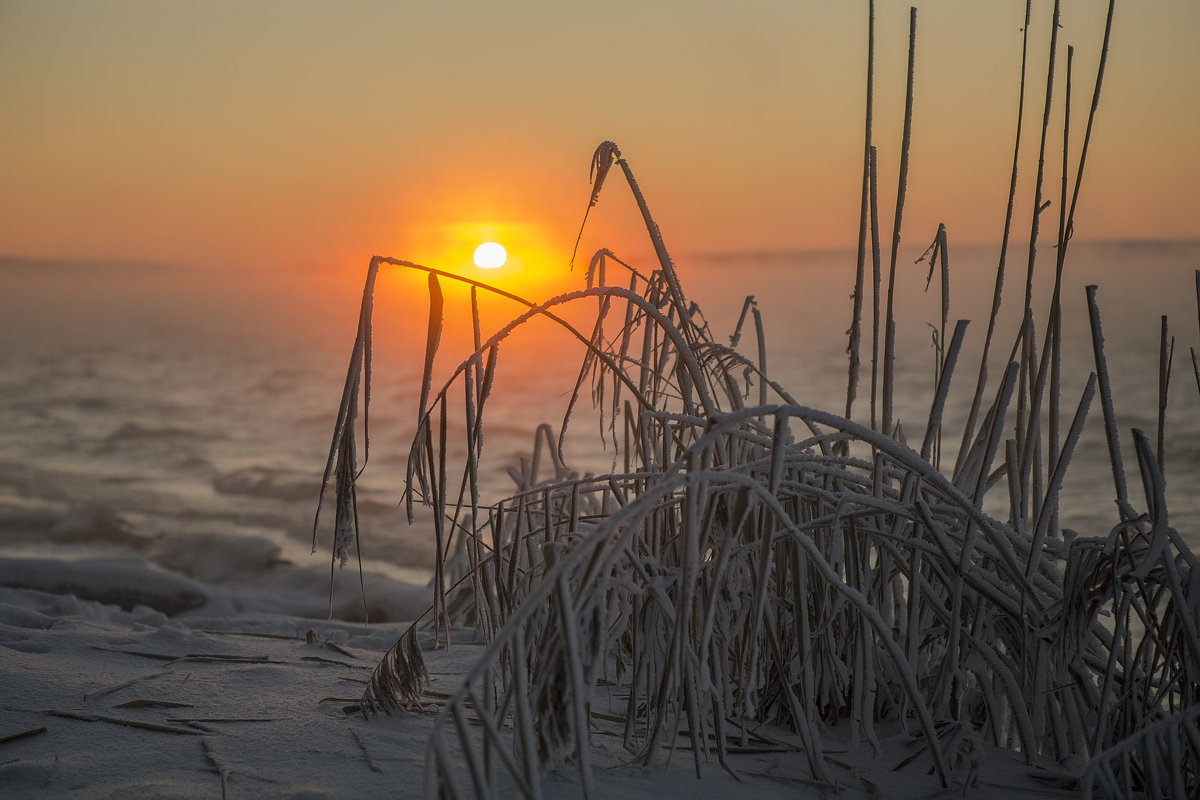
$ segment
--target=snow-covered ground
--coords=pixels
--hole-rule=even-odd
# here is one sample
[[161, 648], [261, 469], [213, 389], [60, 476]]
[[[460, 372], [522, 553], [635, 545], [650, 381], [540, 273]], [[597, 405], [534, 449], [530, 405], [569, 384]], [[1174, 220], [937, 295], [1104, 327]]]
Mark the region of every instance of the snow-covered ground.
[[[439, 706], [483, 648], [469, 631], [457, 631], [448, 651], [423, 638], [432, 678], [426, 694], [428, 712], [366, 718], [356, 710], [365, 679], [406, 626], [402, 623], [358, 624], [255, 611], [233, 612], [226, 597], [194, 606], [196, 585], [131, 562], [101, 570], [83, 563], [53, 591], [0, 588], [0, 796], [7, 798], [112, 797], [133, 798], [330, 798], [423, 797], [425, 746]], [[813, 782], [803, 754], [784, 733], [763, 729], [729, 752], [730, 775], [712, 759], [697, 780], [690, 755], [681, 750], [650, 769], [627, 765], [631, 757], [598, 715], [592, 741], [596, 783], [600, 797], [645, 800], [672, 798], [908, 798], [950, 796], [933, 777], [920, 737], [897, 731], [878, 748], [849, 741], [850, 725], [833, 731], [826, 751], [835, 786]], [[989, 750], [972, 754], [980, 767], [968, 797], [1070, 797], [1076, 794], [1054, 769], [1027, 767], [1016, 754]], [[569, 770], [542, 778], [546, 798], [580, 797], [579, 775]], [[46, 587], [56, 574], [30, 563], [25, 582]], [[511, 787], [497, 786], [498, 796], [512, 796]], [[19, 567], [11, 560], [0, 567], [11, 572]], [[154, 607], [171, 606], [174, 617]]]

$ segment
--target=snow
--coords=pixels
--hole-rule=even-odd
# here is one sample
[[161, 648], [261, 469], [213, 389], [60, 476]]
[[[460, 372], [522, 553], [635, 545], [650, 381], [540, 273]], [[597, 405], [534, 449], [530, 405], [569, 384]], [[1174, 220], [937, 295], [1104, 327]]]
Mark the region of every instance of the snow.
[[[205, 616], [204, 606], [173, 616], [144, 604], [129, 607], [27, 588], [0, 588], [0, 795], [15, 798], [100, 797], [174, 798], [179, 797], [414, 798], [423, 796], [425, 746], [440, 699], [457, 688], [461, 677], [482, 651], [482, 644], [470, 631], [455, 631], [451, 648], [432, 650], [432, 639], [423, 638], [432, 678], [427, 694], [429, 712], [365, 718], [354, 710], [364, 682], [381, 655], [405, 630], [405, 623], [362, 624], [256, 611]], [[835, 768], [836, 792], [809, 779], [803, 758], [782, 735], [729, 757], [738, 779], [711, 762], [697, 781], [688, 755], [679, 752], [666, 767], [646, 769], [626, 765], [630, 757], [600, 720], [594, 734], [598, 796], [642, 800], [727, 798], [928, 797], [942, 793], [920, 752], [920, 738], [897, 730], [876, 750], [847, 742], [828, 751]], [[1044, 796], [1073, 796], [1051, 770], [1035, 770], [1010, 753], [988, 752], [972, 797], [1005, 797], [1018, 790]], [[98, 596], [138, 573], [146, 600], [156, 601], [165, 592], [190, 592], [198, 585], [128, 561], [75, 563], [62, 579]], [[542, 780], [546, 798], [580, 797], [579, 775], [567, 769]], [[54, 562], [32, 560], [24, 565], [27, 582], [47, 584]], [[22, 572], [16, 559], [5, 560], [1, 584]], [[499, 786], [501, 796], [511, 796], [511, 787]]]

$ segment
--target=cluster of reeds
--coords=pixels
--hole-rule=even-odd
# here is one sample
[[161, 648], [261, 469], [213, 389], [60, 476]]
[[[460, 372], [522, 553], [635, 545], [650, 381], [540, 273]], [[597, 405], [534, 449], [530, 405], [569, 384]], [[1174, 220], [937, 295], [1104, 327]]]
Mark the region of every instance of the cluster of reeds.
[[[1069, 110], [1066, 116], [1053, 297], [1039, 338], [1032, 294], [1060, 16], [1055, 2], [1022, 320], [997, 382], [988, 375], [1012, 222], [1023, 107], [1025, 50], [1011, 188], [992, 309], [969, 415], [962, 432], [943, 432], [942, 419], [968, 324], [961, 320], [948, 335], [948, 239], [941, 226], [929, 261], [940, 263], [943, 298], [933, 403], [917, 450], [899, 441], [892, 413], [895, 351], [893, 294], [911, 129], [916, 13], [911, 18], [908, 96], [886, 299], [882, 274], [869, 56], [862, 217], [845, 417], [802, 406], [764, 372], [766, 345], [757, 308], [747, 301], [733, 344], [750, 311], [756, 323], [754, 358], [718, 342], [684, 289], [629, 164], [609, 141], [594, 153], [592, 207], [611, 168], [619, 165], [635, 196], [657, 255], [657, 267], [643, 274], [602, 250], [591, 260], [584, 288], [540, 303], [419, 264], [378, 256], [370, 261], [358, 332], [324, 478], [336, 484], [335, 562], [357, 538], [358, 412], [366, 460], [373, 280], [384, 264], [426, 272], [429, 280], [429, 327], [420, 405], [404, 497], [433, 505], [438, 556], [434, 604], [377, 666], [361, 702], [366, 713], [420, 706], [426, 677], [419, 626], [439, 640], [451, 625], [475, 625], [489, 644], [456, 693], [442, 704], [429, 745], [426, 784], [429, 797], [493, 796], [500, 785], [536, 799], [544, 771], [572, 764], [586, 794], [594, 795], [590, 748], [602, 725], [644, 764], [689, 749], [698, 775], [710, 758], [723, 766], [764, 721], [794, 733], [815, 780], [829, 777], [823, 746], [831, 725], [850, 725], [852, 738], [869, 743], [897, 725], [923, 733], [928, 761], [945, 785], [971, 785], [984, 745], [1054, 758], [1076, 772], [1085, 794], [1191, 796], [1200, 790], [1200, 627], [1200, 575], [1195, 557], [1168, 523], [1159, 451], [1137, 430], [1133, 438], [1146, 510], [1128, 493], [1093, 286], [1089, 288], [1095, 368], [1065, 429], [1061, 417], [1061, 278], [1107, 53], [1112, 6], [1073, 193], [1068, 193]], [[571, 417], [536, 431], [534, 457], [510, 497], [484, 506], [479, 490], [485, 422], [502, 340], [534, 317], [550, 320], [579, 342], [582, 361], [570, 406], [587, 393], [602, 416], [601, 435], [621, 453], [619, 472], [581, 476], [560, 455]], [[1063, 478], [1097, 391], [1105, 421], [1116, 496], [1114, 527], [1105, 535], [1085, 537], [1061, 531], [1056, 517]], [[431, 384], [442, 324], [442, 281], [471, 283], [475, 348], [440, 389]], [[858, 389], [867, 255], [873, 266], [870, 421], [852, 421]], [[488, 338], [479, 330], [478, 292], [505, 296], [528, 310]], [[467, 456], [451, 464], [449, 402], [461, 396]], [[590, 331], [573, 326], [562, 309], [585, 301], [599, 308]], [[1006, 496], [1009, 518], [1002, 522], [980, 510], [992, 493]], [[944, 433], [961, 440], [951, 469], [940, 468]]]

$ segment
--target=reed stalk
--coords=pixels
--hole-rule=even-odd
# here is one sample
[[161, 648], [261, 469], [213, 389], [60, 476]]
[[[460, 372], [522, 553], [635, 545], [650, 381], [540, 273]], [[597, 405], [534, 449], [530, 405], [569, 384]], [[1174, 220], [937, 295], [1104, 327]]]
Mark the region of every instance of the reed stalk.
[[1032, 0], [1026, 0], [1024, 23], [1022, 27], [1022, 48], [1014, 147], [1007, 204], [992, 300], [975, 389], [965, 425], [954, 472], [956, 480], [960, 473], [964, 456], [968, 451], [970, 442], [974, 439], [976, 422], [981, 407], [988, 376], [989, 356], [1002, 299], [1007, 253], [1010, 239], [1018, 177], [1018, 171], [1024, 106], [1028, 43]]
[[1166, 415], [1170, 378], [1174, 347], [1174, 339], [1173, 335], [1168, 341], [1168, 317], [1164, 314], [1161, 318], [1159, 360], [1158, 391], [1157, 440], [1156, 456], [1159, 467], [1165, 477], [1165, 445]]
[[852, 317], [847, 351], [849, 355], [848, 382], [845, 417], [853, 418], [852, 408], [857, 395], [860, 366], [861, 326], [864, 286], [864, 277], [870, 220], [872, 141], [874, 80], [875, 22], [875, 0], [868, 0], [868, 35], [864, 145], [862, 182], [855, 283], [852, 306]]
[[893, 228], [884, 329], [882, 426], [884, 434], [893, 435], [893, 414], [895, 335], [894, 290], [908, 172], [912, 125], [917, 14], [917, 9], [913, 6], [910, 10], [910, 24], [905, 109], [901, 148], [896, 205]]
[[870, 425], [872, 429], [877, 429], [878, 416], [879, 378], [881, 359], [880, 347], [881, 291], [882, 278], [878, 199], [878, 153], [873, 145], [870, 149], [870, 217], [872, 252], [872, 347], [871, 382]]

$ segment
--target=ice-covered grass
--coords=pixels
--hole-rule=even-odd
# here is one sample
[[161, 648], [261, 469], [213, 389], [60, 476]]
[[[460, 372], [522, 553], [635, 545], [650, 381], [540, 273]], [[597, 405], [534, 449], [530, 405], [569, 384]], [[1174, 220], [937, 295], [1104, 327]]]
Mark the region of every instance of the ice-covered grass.
[[[334, 561], [345, 560], [358, 537], [355, 495], [360, 440], [365, 457], [371, 376], [371, 321], [374, 278], [382, 266], [425, 272], [429, 283], [429, 326], [416, 436], [411, 447], [404, 502], [433, 505], [438, 559], [434, 604], [379, 663], [360, 702], [362, 712], [401, 712], [425, 704], [427, 631], [444, 647], [454, 626], [473, 626], [489, 643], [456, 691], [439, 699], [425, 760], [427, 797], [493, 796], [498, 785], [541, 798], [545, 773], [569, 767], [586, 795], [598, 797], [592, 763], [613, 744], [638, 764], [654, 765], [686, 750], [698, 777], [731, 766], [729, 754], [762, 745], [764, 729], [781, 730], [815, 782], [832, 782], [830, 740], [878, 749], [900, 729], [920, 735], [929, 768], [944, 786], [971, 789], [997, 747], [1033, 763], [1050, 759], [1084, 796], [1191, 796], [1200, 790], [1200, 741], [1195, 724], [1200, 693], [1200, 571], [1195, 557], [1169, 524], [1159, 450], [1141, 430], [1132, 432], [1140, 492], [1130, 489], [1113, 410], [1095, 290], [1089, 287], [1095, 371], [1075, 400], [1060, 386], [1062, 273], [1103, 77], [1112, 6], [1072, 193], [1064, 165], [1050, 307], [1033, 306], [1050, 116], [1055, 89], [1059, 7], [1054, 9], [1022, 318], [1005, 362], [992, 363], [1011, 223], [1024, 101], [1024, 53], [1012, 184], [993, 304], [970, 414], [962, 430], [943, 431], [942, 415], [968, 325], [960, 321], [948, 335], [949, 241], [943, 226], [934, 241], [943, 297], [934, 397], [924, 429], [901, 431], [893, 419], [895, 309], [891, 301], [904, 200], [916, 35], [915, 9], [910, 37], [909, 87], [888, 281], [882, 284], [875, 150], [871, 140], [871, 91], [868, 87], [862, 218], [845, 416], [801, 406], [765, 373], [766, 345], [759, 323], [748, 356], [720, 341], [691, 302], [628, 162], [610, 141], [594, 152], [592, 208], [612, 167], [619, 167], [634, 194], [656, 254], [654, 269], [638, 271], [603, 249], [591, 260], [584, 288], [538, 303], [413, 262], [375, 256], [369, 264], [360, 321], [325, 476], [335, 487]], [[600, 443], [619, 453], [618, 472], [580, 476], [563, 463], [561, 441], [572, 429], [570, 409], [557, 429], [538, 429], [534, 450], [554, 468], [548, 477], [531, 461], [510, 498], [484, 505], [478, 491], [489, 400], [503, 340], [532, 318], [547, 318], [580, 343], [581, 363], [570, 406], [589, 396], [601, 416]], [[1111, 529], [1078, 533], [1059, 528], [1057, 509], [1062, 481], [1097, 393], [1104, 416], [1116, 498]], [[431, 382], [442, 326], [442, 281], [471, 282], [475, 347], [440, 389]], [[851, 419], [858, 390], [867, 253], [874, 263], [870, 411], [867, 422]], [[480, 332], [479, 292], [505, 296], [528, 310], [489, 337]], [[449, 458], [450, 413], [466, 437], [466, 459]], [[586, 303], [597, 307], [590, 330], [573, 324], [564, 310]], [[1001, 497], [1009, 515], [1002, 521], [983, 513], [985, 499]], [[1064, 115], [1063, 165], [1069, 164], [1070, 113]], [[1068, 49], [1065, 105], [1070, 108], [1072, 50]], [[1162, 382], [1170, 374], [1165, 332]]]

